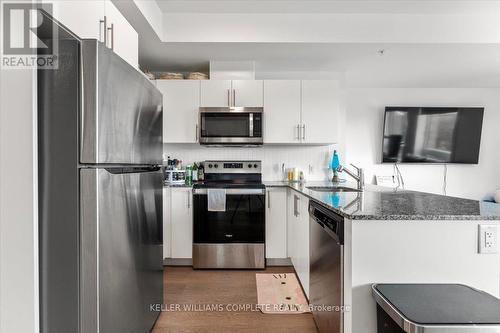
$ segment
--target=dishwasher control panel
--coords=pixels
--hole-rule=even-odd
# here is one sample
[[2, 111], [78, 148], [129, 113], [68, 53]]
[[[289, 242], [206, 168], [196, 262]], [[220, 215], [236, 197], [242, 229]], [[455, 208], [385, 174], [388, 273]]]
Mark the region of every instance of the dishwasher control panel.
[[309, 205], [309, 211], [310, 217], [320, 224], [323, 228], [327, 228], [337, 236], [342, 243], [344, 238], [344, 219], [343, 217], [313, 201], [311, 201]]

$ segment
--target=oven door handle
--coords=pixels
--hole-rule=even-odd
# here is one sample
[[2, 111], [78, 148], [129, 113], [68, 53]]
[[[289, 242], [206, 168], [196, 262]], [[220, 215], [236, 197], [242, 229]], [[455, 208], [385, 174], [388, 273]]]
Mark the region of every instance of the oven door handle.
[[[226, 195], [265, 195], [265, 189], [240, 189], [228, 188], [230, 189], [226, 189]], [[200, 189], [193, 189], [193, 194], [196, 195], [205, 195], [208, 193], [208, 189], [204, 188]]]

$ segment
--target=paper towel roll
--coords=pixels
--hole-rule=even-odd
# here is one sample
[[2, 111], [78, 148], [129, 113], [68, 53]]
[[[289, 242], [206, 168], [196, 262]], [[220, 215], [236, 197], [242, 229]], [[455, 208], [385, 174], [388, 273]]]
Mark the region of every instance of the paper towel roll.
[[500, 189], [498, 190], [494, 193], [494, 198], [497, 203], [500, 203]]

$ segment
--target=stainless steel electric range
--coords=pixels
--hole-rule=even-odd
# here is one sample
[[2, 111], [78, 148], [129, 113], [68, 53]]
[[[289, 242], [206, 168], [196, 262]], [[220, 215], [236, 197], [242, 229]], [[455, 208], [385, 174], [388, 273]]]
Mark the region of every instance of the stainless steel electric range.
[[[265, 187], [262, 183], [261, 161], [204, 161], [205, 181], [194, 185], [193, 192], [193, 265], [194, 269], [246, 269], [265, 268]], [[218, 191], [219, 201], [221, 192], [225, 195], [225, 209], [214, 211], [209, 208], [209, 197]]]

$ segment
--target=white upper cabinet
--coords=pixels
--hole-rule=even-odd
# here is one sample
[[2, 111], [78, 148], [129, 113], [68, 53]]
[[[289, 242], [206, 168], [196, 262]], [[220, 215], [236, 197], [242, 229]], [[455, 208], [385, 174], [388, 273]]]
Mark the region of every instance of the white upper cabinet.
[[48, 3], [52, 4], [53, 17], [59, 21], [76, 35], [82, 38], [94, 38], [103, 41], [103, 35], [105, 30], [104, 26], [105, 0], [89, 0], [85, 1], [77, 0], [44, 0], [43, 3]]
[[338, 142], [338, 135], [340, 115], [339, 104], [339, 86], [337, 81], [327, 80], [302, 80], [302, 103], [301, 140], [305, 143], [334, 143]]
[[232, 101], [231, 80], [201, 80], [201, 107], [227, 107], [232, 106]]
[[105, 15], [107, 23], [107, 30], [106, 28], [107, 37], [106, 42], [108, 47], [112, 49], [117, 54], [134, 67], [138, 69], [138, 34], [130, 24], [110, 0], [105, 0]]
[[97, 39], [102, 42], [106, 42], [106, 46], [113, 49], [117, 54], [134, 67], [138, 69], [138, 34], [110, 0], [44, 0], [43, 2], [52, 4], [53, 16], [60, 22], [80, 38], [90, 38]]
[[287, 188], [279, 187], [268, 188], [266, 192], [266, 237], [265, 235], [266, 243], [266, 258], [287, 258], [287, 217], [286, 213], [287, 201]]
[[157, 87], [163, 95], [163, 141], [167, 143], [196, 143], [198, 140], [198, 117], [200, 98], [200, 81], [192, 80], [156, 80]]
[[204, 107], [263, 107], [263, 81], [259, 80], [206, 80], [201, 82], [201, 106]]
[[301, 106], [301, 82], [298, 80], [266, 80], [264, 83], [264, 143], [300, 143], [299, 133]]
[[240, 107], [263, 107], [263, 80], [232, 80], [232, 90], [233, 106]]

